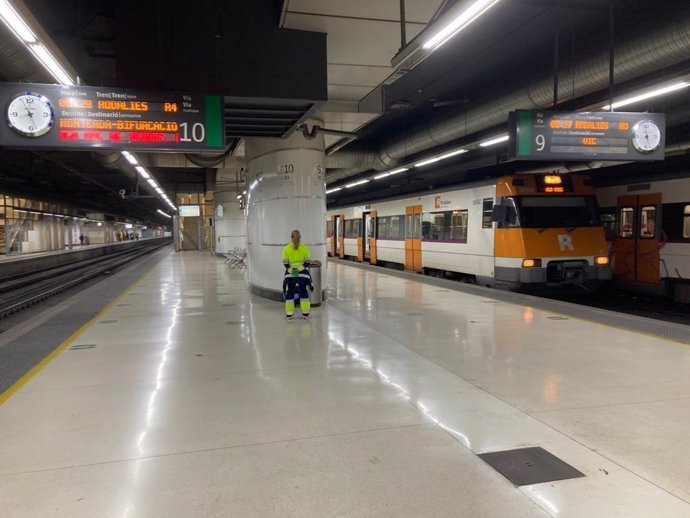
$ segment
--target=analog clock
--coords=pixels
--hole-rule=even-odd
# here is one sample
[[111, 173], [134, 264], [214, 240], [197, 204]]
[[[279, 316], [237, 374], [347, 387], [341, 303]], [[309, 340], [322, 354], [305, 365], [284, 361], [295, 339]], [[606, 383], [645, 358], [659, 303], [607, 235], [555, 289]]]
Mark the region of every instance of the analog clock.
[[654, 121], [648, 120], [642, 120], [633, 127], [632, 138], [633, 147], [639, 152], [644, 153], [650, 153], [654, 151], [660, 146], [662, 134], [660, 128]]
[[7, 110], [7, 119], [10, 127], [19, 134], [26, 137], [38, 137], [47, 133], [54, 126], [55, 115], [53, 107], [50, 101], [44, 96], [40, 94], [30, 92], [26, 92], [12, 99]]

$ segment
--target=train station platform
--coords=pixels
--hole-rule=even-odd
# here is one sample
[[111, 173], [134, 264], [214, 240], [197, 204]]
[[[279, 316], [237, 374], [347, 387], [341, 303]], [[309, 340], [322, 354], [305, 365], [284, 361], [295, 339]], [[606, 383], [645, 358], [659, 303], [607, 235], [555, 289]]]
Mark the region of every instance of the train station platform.
[[[0, 408], [0, 503], [10, 517], [228, 517], [308, 516], [387, 517], [690, 517], [690, 446], [686, 439], [690, 423], [690, 348], [684, 343], [584, 320], [529, 305], [530, 298], [505, 301], [488, 290], [471, 292], [451, 289], [419, 279], [335, 263], [328, 265], [328, 303], [314, 310], [310, 319], [284, 320], [282, 304], [249, 295], [244, 272], [230, 269], [209, 253], [170, 253], [80, 332], [60, 346], [62, 352], [29, 379]], [[492, 467], [502, 462], [513, 470], [504, 475]]]

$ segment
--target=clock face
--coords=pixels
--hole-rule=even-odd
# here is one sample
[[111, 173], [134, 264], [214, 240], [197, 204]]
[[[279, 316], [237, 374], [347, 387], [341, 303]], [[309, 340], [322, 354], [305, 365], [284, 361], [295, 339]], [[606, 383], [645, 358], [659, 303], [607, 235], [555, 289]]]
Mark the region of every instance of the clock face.
[[17, 133], [26, 137], [37, 137], [46, 134], [53, 126], [55, 117], [54, 110], [51, 103], [45, 96], [31, 92], [27, 92], [14, 98], [7, 108], [7, 119], [10, 127]]
[[644, 120], [637, 123], [633, 128], [632, 142], [635, 149], [642, 153], [650, 153], [656, 150], [661, 143], [661, 130], [655, 122], [648, 120]]

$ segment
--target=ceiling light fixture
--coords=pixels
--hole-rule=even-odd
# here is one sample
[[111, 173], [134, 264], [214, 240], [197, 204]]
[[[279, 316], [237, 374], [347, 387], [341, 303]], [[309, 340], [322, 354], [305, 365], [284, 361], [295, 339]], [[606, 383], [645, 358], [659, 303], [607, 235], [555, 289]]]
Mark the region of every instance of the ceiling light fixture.
[[409, 170], [409, 168], [405, 167], [401, 167], [388, 172], [377, 175], [373, 177], [374, 180], [378, 180], [386, 177], [401, 173]]
[[[645, 100], [663, 95], [686, 88], [690, 86], [690, 82], [684, 81], [683, 81], [666, 86], [657, 88], [650, 91], [644, 92], [622, 100], [613, 102], [613, 109], [615, 109], [632, 104]], [[611, 105], [602, 106], [602, 110], [607, 111], [611, 109]]]
[[49, 50], [42, 43], [33, 43], [27, 45], [29, 49], [50, 73], [60, 84], [69, 85], [74, 85], [75, 82], [59, 63]]
[[171, 218], [172, 216], [159, 209], [157, 209], [157, 212], [164, 216], [168, 218]]
[[24, 21], [11, 4], [6, 0], [0, 0], [0, 17], [5, 24], [15, 35], [18, 39], [24, 43], [34, 43], [38, 40], [30, 28]]
[[368, 183], [372, 180], [368, 179], [364, 179], [362, 180], [345, 185], [345, 189], [350, 188], [364, 184]]
[[508, 133], [504, 135], [500, 136], [490, 139], [479, 144], [480, 147], [487, 147], [504, 142], [508, 141], [510, 137], [509, 137]]
[[326, 194], [330, 194], [336, 192], [337, 192], [343, 189], [343, 187], [338, 187], [334, 188], [331, 189], [327, 190], [326, 189]]
[[416, 167], [422, 167], [434, 163], [459, 155], [469, 152], [467, 149], [460, 149], [451, 152], [440, 155], [418, 162], [413, 165]]
[[152, 177], [151, 176], [146, 169], [141, 166], [138, 166], [135, 168], [137, 171], [144, 179], [148, 180]]
[[154, 178], [150, 178], [146, 180], [154, 189], [159, 186], [158, 185]]
[[123, 150], [122, 154], [129, 163], [135, 166], [139, 165], [138, 164], [137, 158], [128, 152]]
[[501, 0], [477, 0], [471, 5], [456, 16], [451, 20], [424, 43], [423, 48], [429, 50], [436, 50], [478, 18]]

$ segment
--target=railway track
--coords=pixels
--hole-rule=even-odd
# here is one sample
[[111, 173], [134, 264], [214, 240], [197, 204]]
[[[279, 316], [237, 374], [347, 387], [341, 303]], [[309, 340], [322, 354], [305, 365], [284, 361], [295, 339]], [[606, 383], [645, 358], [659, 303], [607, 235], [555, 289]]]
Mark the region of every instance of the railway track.
[[129, 263], [142, 256], [169, 245], [169, 241], [157, 241], [151, 242], [143, 241], [137, 246], [99, 257], [87, 259], [69, 264], [51, 268], [46, 268], [28, 273], [8, 275], [4, 277], [0, 276], [0, 320], [96, 277], [108, 273]]

